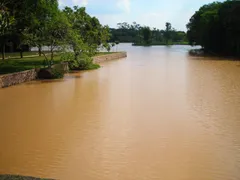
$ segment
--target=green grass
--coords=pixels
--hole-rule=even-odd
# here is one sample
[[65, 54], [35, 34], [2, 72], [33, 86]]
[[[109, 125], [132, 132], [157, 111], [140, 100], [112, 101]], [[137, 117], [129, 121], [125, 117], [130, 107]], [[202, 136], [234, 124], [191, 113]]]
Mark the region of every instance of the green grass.
[[[36, 68], [40, 68], [44, 66], [44, 56], [39, 57], [39, 56], [19, 58], [19, 53], [12, 53], [8, 54], [11, 55], [11, 58], [7, 59], [4, 60], [0, 59], [0, 75], [5, 74], [23, 71], [32, 69]], [[87, 70], [98, 69], [100, 66], [97, 64], [91, 64], [85, 69]], [[61, 58], [61, 56], [59, 55], [55, 55], [53, 64], [56, 64], [60, 62]], [[95, 55], [97, 56], [110, 54], [117, 53], [115, 52], [99, 52]], [[32, 55], [35, 53], [33, 52], [26, 52], [24, 55], [27, 56]], [[18, 56], [16, 57], [14, 59], [14, 56]]]
[[[20, 52], [14, 52], [12, 53], [5, 53], [5, 58], [7, 59], [16, 58], [20, 58]], [[28, 52], [23, 52], [23, 57], [26, 56], [38, 56], [38, 51], [32, 51]], [[0, 59], [2, 59], [2, 54], [0, 54]], [[50, 52], [46, 52], [44, 53], [48, 53]]]
[[100, 68], [100, 65], [98, 64], [92, 63], [91, 65], [90, 63], [86, 69], [87, 70], [92, 70]]
[[[21, 59], [19, 58], [3, 60], [0, 60], [0, 74], [4, 74], [17, 72], [31, 69], [43, 67], [44, 58], [42, 55], [41, 57], [37, 56], [38, 57], [26, 57]], [[54, 64], [60, 62], [60, 56], [55, 56], [54, 59]]]

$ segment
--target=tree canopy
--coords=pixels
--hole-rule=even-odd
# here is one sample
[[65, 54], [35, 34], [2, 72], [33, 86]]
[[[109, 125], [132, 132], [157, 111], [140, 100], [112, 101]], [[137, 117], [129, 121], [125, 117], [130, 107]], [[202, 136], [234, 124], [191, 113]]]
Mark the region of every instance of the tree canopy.
[[124, 42], [131, 42], [137, 44], [144, 45], [171, 44], [182, 43], [187, 41], [187, 37], [185, 32], [183, 31], [178, 31], [173, 28], [172, 27], [171, 23], [167, 22], [166, 25], [166, 29], [164, 30], [160, 30], [156, 28], [151, 28], [147, 26], [143, 26], [135, 22], [134, 21], [131, 25], [125, 22], [121, 23], [117, 23], [118, 27], [117, 29], [111, 28], [110, 30], [112, 35], [110, 41], [113, 42], [117, 41]]
[[187, 34], [189, 41], [191, 45], [201, 45], [204, 49], [206, 51], [214, 53], [227, 55], [240, 56], [240, 35], [239, 37], [240, 31], [240, 1], [236, 0], [229, 0], [222, 3], [218, 2], [211, 3], [203, 6], [192, 16], [187, 26], [188, 31]]
[[84, 53], [89, 56], [92, 55], [98, 51], [99, 46], [106, 46], [110, 36], [108, 26], [101, 25], [98, 19], [87, 14], [85, 8], [76, 6], [72, 8], [66, 7], [62, 10], [59, 9], [58, 4], [58, 0], [2, 0], [0, 3], [0, 36], [2, 55], [3, 60], [4, 56], [5, 48], [10, 42], [15, 44], [20, 52], [22, 52], [25, 45], [32, 47], [39, 47], [39, 55], [44, 54], [41, 50], [43, 46], [49, 46], [51, 54], [51, 62], [53, 58], [54, 51], [59, 50], [60, 47], [69, 48], [73, 50], [76, 57]]

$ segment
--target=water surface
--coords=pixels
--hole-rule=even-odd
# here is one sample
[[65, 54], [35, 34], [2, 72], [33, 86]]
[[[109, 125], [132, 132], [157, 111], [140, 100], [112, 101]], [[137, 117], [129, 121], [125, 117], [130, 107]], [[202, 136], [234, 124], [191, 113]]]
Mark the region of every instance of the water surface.
[[240, 63], [226, 60], [188, 57], [187, 51], [190, 47], [186, 46], [158, 47], [132, 47], [126, 44], [118, 46], [119, 50], [127, 50], [129, 58], [101, 63], [102, 69], [66, 75], [65, 80], [38, 82], [32, 82], [0, 90], [0, 140], [1, 144], [0, 153], [0, 174], [19, 174], [28, 176], [45, 177], [67, 180], [196, 180], [240, 180]]

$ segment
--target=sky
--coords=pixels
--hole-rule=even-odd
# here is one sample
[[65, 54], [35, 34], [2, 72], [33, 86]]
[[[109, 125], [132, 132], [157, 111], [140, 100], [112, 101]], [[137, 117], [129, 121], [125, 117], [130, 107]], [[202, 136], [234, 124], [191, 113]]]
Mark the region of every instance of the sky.
[[[109, 25], [109, 27], [116, 28], [118, 22], [125, 22], [129, 23], [136, 22], [139, 24], [149, 26], [153, 28], [164, 29], [166, 21], [172, 23], [172, 27], [178, 30], [186, 31], [186, 25], [191, 17], [202, 5], [214, 2], [214, 0], [59, 0], [60, 9], [66, 6], [72, 7], [76, 5], [80, 7], [82, 6], [86, 7], [86, 11], [92, 16], [96, 16], [100, 21], [104, 25]], [[218, 1], [224, 1], [220, 0]]]

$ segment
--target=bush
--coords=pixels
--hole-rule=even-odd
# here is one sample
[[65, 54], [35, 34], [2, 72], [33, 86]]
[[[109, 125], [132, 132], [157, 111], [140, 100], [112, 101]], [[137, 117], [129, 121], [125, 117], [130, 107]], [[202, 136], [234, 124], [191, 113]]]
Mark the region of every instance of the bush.
[[38, 75], [37, 75], [39, 79], [62, 79], [64, 76], [64, 71], [60, 69], [52, 67], [50, 68], [44, 68], [39, 70]]
[[62, 79], [64, 76], [64, 71], [62, 70], [56, 69], [52, 69], [52, 78], [55, 79]]
[[100, 68], [100, 65], [96, 64], [94, 64], [92, 58], [87, 55], [83, 55], [79, 56], [77, 60], [75, 58], [74, 53], [65, 53], [63, 54], [61, 59], [65, 61], [68, 61], [69, 63], [69, 69], [72, 70], [91, 70]]

